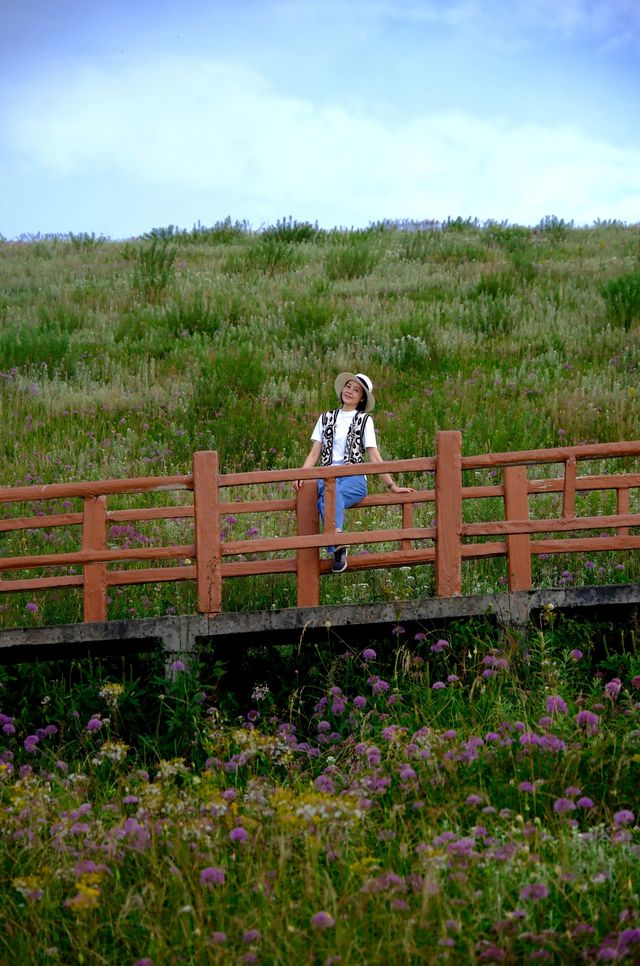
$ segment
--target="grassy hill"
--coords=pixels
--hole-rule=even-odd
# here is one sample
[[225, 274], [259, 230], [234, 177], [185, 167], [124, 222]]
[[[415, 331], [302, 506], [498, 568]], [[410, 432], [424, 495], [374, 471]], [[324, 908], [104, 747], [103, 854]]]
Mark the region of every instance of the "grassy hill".
[[[228, 220], [208, 229], [154, 229], [144, 238], [119, 244], [84, 234], [0, 244], [0, 485], [188, 472], [195, 449], [218, 449], [223, 471], [300, 465], [308, 449], [311, 429], [319, 411], [334, 404], [333, 377], [341, 369], [369, 372], [377, 392], [376, 426], [383, 455], [393, 458], [432, 454], [436, 429], [461, 429], [465, 454], [640, 437], [637, 391], [640, 350], [640, 228], [612, 223], [579, 229], [549, 217], [536, 228], [451, 221], [442, 226], [378, 225], [362, 231], [320, 231], [305, 222], [282, 221], [257, 234]], [[357, 601], [388, 595], [409, 597], [433, 591], [429, 569], [381, 588], [379, 577], [346, 578], [340, 598]], [[292, 581], [267, 578], [226, 587], [226, 607], [242, 608], [294, 603]], [[174, 587], [114, 601], [113, 613], [160, 614], [170, 607], [192, 610], [192, 588]], [[602, 583], [635, 578], [634, 560], [608, 555], [570, 579]], [[466, 592], [490, 590], [504, 585], [504, 564], [478, 564], [465, 583]], [[37, 619], [75, 619], [80, 599], [72, 594], [47, 596]], [[536, 583], [557, 585], [569, 564], [558, 557], [537, 567]], [[63, 537], [31, 533], [30, 547], [45, 548]], [[7, 606], [6, 623], [17, 623], [28, 599]], [[24, 552], [24, 545], [6, 540], [7, 551]]]
[[[176, 660], [166, 678], [161, 655], [0, 667], [0, 962], [150, 966], [244, 963], [323, 966], [412, 964], [640, 961], [640, 726], [638, 629], [563, 622], [552, 611], [525, 635], [474, 623], [411, 634], [397, 625], [391, 639], [362, 648], [346, 638], [334, 646], [267, 647], [242, 656], [241, 687], [232, 690], [218, 655], [202, 650], [193, 664]], [[333, 401], [333, 376], [341, 368], [367, 371], [375, 382], [380, 449], [388, 458], [431, 454], [436, 429], [462, 429], [466, 454], [639, 437], [637, 386], [640, 340], [640, 230], [615, 224], [578, 229], [549, 218], [536, 229], [452, 222], [437, 228], [412, 225], [326, 233], [288, 220], [257, 234], [230, 222], [188, 233], [165, 229], [120, 245], [85, 235], [0, 244], [0, 485], [188, 472], [193, 449], [216, 448], [226, 470], [298, 465], [306, 452], [314, 418]], [[325, 580], [326, 601], [417, 596], [433, 590], [428, 567]], [[539, 561], [536, 583], [638, 580], [638, 555], [593, 555], [601, 559]], [[78, 619], [78, 597], [52, 593], [0, 601], [0, 618], [7, 625]], [[161, 587], [113, 597], [111, 617], [193, 609], [190, 588]], [[225, 605], [244, 608], [292, 602], [289, 579], [251, 579], [225, 589]], [[2, 553], [66, 546], [55, 530], [3, 536]], [[466, 591], [502, 586], [505, 566], [486, 562], [466, 576]], [[109, 540], [152, 539], [144, 527]]]

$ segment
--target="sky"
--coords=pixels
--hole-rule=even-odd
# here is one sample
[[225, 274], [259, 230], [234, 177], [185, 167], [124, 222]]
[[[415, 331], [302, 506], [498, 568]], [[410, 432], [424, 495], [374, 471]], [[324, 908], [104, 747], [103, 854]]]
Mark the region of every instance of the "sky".
[[288, 217], [324, 227], [363, 227], [380, 220], [442, 220], [459, 217], [531, 225], [550, 215], [585, 226], [599, 219], [640, 223], [640, 0], [110, 0], [106, 3], [67, 0], [0, 0], [0, 235], [9, 239], [37, 233], [92, 233], [115, 239], [136, 237], [154, 228], [208, 226], [226, 218], [248, 222], [254, 231]]

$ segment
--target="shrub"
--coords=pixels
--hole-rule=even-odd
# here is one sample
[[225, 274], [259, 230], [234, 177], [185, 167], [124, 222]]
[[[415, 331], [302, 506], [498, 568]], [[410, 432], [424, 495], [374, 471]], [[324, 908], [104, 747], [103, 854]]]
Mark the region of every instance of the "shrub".
[[640, 320], [640, 271], [634, 271], [611, 279], [603, 285], [601, 291], [606, 305], [607, 317], [612, 324], [628, 330], [634, 322]]
[[313, 225], [308, 222], [298, 222], [293, 220], [290, 215], [289, 219], [283, 219], [264, 229], [261, 236], [266, 239], [275, 239], [279, 241], [293, 243], [299, 243], [309, 241], [314, 241], [321, 233], [319, 228], [317, 222]]
[[137, 246], [125, 246], [122, 257], [133, 262], [133, 287], [146, 301], [155, 302], [160, 300], [173, 278], [176, 249], [168, 244], [167, 238], [153, 235], [149, 243]]
[[378, 259], [377, 255], [366, 241], [357, 240], [345, 246], [336, 246], [328, 254], [325, 260], [325, 271], [328, 278], [333, 281], [340, 280], [348, 280], [369, 275], [373, 272]]

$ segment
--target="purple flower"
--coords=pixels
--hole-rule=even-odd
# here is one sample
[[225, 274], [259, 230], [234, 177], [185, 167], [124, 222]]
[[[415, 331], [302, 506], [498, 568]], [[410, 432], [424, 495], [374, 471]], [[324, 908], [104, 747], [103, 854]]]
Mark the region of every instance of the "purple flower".
[[379, 677], [379, 676], [369, 677], [369, 683], [371, 684], [372, 692], [375, 694], [380, 694], [386, 692], [389, 688], [389, 683]]
[[360, 695], [353, 698], [353, 703], [354, 707], [361, 709], [366, 707], [367, 701], [366, 697]]
[[522, 781], [519, 785], [519, 791], [525, 793], [535, 793], [536, 787], [534, 783], [529, 781]]
[[545, 899], [549, 894], [548, 887], [543, 883], [530, 883], [522, 888], [520, 891], [520, 900], [528, 900], [530, 899], [535, 901]]
[[310, 921], [313, 927], [319, 929], [325, 929], [333, 927], [335, 924], [335, 920], [327, 911], [320, 911], [313, 914]]
[[586, 796], [582, 796], [582, 797], [578, 799], [576, 803], [577, 807], [586, 808], [590, 809], [594, 807], [594, 803], [590, 798]]
[[200, 872], [200, 883], [202, 886], [221, 885], [225, 883], [225, 872], [221, 868], [215, 867], [207, 867]]
[[227, 942], [227, 934], [222, 931], [214, 931], [211, 936], [212, 942], [216, 945], [221, 945]]
[[551, 695], [547, 697], [546, 704], [546, 710], [551, 714], [557, 713], [564, 714], [568, 711], [567, 705], [563, 698], [557, 695]]
[[588, 733], [593, 734], [598, 731], [599, 721], [599, 716], [588, 710], [581, 710], [575, 717], [576, 724], [580, 727], [585, 729]]
[[618, 827], [625, 826], [631, 824], [635, 821], [635, 815], [631, 810], [623, 809], [616, 812], [613, 817], [615, 826]]
[[441, 639], [431, 645], [430, 650], [434, 653], [442, 653], [449, 645], [449, 641]]
[[578, 661], [583, 657], [583, 653], [581, 650], [577, 649], [572, 649], [570, 652], [570, 656], [573, 660]]
[[103, 723], [99, 717], [93, 716], [87, 724], [87, 731], [92, 732], [100, 730], [103, 726]]
[[36, 603], [32, 602], [28, 602], [25, 607], [25, 610], [30, 613], [35, 613], [38, 611], [38, 607]]
[[432, 685], [432, 689], [435, 690], [445, 689], [447, 685], [443, 682], [441, 681], [437, 681]]
[[634, 676], [631, 680], [631, 684], [634, 688], [639, 689], [640, 689], [640, 674]]
[[246, 943], [251, 943], [259, 940], [261, 934], [258, 929], [248, 929], [243, 934], [243, 941]]
[[169, 671], [174, 672], [184, 672], [186, 669], [185, 663], [181, 660], [177, 660], [172, 662], [169, 667]]
[[604, 690], [606, 695], [610, 700], [615, 701], [618, 696], [622, 686], [620, 679], [616, 677], [614, 678], [605, 685]]
[[240, 827], [236, 827], [230, 832], [229, 837], [232, 842], [243, 842], [247, 841], [248, 837], [248, 833], [244, 828]]
[[377, 656], [376, 651], [371, 648], [365, 648], [362, 653], [362, 660], [367, 661], [375, 660]]
[[569, 811], [575, 810], [576, 804], [570, 799], [563, 797], [561, 797], [554, 801], [553, 808], [557, 814], [563, 814]]

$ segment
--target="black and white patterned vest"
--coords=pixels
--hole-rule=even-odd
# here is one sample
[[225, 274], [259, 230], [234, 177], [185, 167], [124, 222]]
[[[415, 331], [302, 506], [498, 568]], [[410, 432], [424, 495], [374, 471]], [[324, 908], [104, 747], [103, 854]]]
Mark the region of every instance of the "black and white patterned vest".
[[[369, 417], [368, 413], [356, 411], [348, 431], [345, 444], [344, 462], [353, 464], [364, 463], [364, 433], [366, 422]], [[327, 466], [332, 464], [334, 428], [340, 409], [324, 412], [322, 418], [322, 435], [321, 466]]]

